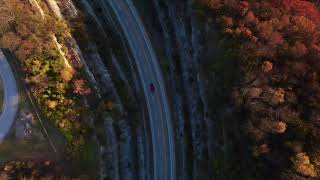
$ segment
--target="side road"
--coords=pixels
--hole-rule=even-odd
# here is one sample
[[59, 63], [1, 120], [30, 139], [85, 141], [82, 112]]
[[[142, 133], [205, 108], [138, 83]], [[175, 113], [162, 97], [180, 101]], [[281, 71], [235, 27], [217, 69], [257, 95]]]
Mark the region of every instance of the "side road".
[[3, 101], [2, 112], [0, 116], [0, 141], [2, 141], [9, 131], [14, 121], [16, 114], [18, 110], [19, 101], [17, 87], [15, 78], [11, 68], [6, 58], [1, 50], [0, 51], [0, 76], [2, 81], [3, 89]]

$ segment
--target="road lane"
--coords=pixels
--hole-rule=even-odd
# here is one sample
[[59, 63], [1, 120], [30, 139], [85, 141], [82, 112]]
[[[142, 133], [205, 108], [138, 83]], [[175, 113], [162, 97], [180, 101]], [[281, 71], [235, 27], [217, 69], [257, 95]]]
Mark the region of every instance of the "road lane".
[[18, 108], [18, 102], [19, 104], [16, 82], [14, 75], [8, 62], [2, 51], [0, 49], [0, 76], [1, 78], [4, 91], [3, 100], [3, 107], [2, 112], [0, 116], [0, 141], [2, 141], [9, 131], [14, 121]]
[[[109, 0], [107, 1], [116, 15], [130, 47], [136, 63], [142, 84], [148, 108], [152, 136], [153, 162], [153, 179], [158, 180], [175, 180], [175, 163], [174, 140], [170, 111], [166, 94], [164, 81], [161, 73], [160, 68], [150, 41], [136, 10], [131, 1], [127, 0]], [[155, 92], [151, 93], [149, 90], [150, 83], [153, 83], [155, 87]]]

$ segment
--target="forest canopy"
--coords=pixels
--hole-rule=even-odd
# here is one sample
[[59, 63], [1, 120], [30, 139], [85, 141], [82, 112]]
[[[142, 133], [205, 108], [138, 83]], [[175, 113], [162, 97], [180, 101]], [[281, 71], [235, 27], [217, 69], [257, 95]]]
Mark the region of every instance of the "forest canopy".
[[253, 163], [251, 171], [251, 179], [265, 179], [271, 174], [275, 175], [277, 179], [303, 179], [309, 177], [320, 178], [320, 76], [320, 43], [319, 39], [320, 13], [317, 2], [298, 0], [250, 0], [246, 1], [230, 0], [197, 0], [201, 5], [207, 8], [215, 19], [226, 39], [233, 42], [232, 49], [238, 53], [238, 62], [242, 71], [241, 85], [236, 87], [232, 96], [234, 104], [238, 111], [244, 114], [245, 118], [243, 125], [242, 132], [249, 140], [248, 151], [250, 152]]

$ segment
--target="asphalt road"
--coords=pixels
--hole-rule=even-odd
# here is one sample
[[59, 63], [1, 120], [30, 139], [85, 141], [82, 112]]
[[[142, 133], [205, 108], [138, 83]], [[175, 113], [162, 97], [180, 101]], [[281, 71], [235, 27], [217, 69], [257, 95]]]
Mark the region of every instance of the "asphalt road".
[[3, 139], [9, 131], [14, 121], [18, 108], [18, 95], [16, 83], [13, 73], [9, 64], [6, 58], [1, 50], [0, 51], [0, 74], [4, 91], [2, 112], [0, 116], [0, 141], [4, 140]]
[[[131, 0], [107, 0], [115, 14], [124, 33], [136, 63], [143, 88], [145, 96], [149, 114], [152, 138], [153, 160], [153, 180], [175, 180], [175, 161], [174, 138], [169, 105], [166, 94], [164, 81], [161, 72], [156, 56], [142, 22]], [[155, 92], [151, 93], [149, 88], [151, 82], [155, 87]]]

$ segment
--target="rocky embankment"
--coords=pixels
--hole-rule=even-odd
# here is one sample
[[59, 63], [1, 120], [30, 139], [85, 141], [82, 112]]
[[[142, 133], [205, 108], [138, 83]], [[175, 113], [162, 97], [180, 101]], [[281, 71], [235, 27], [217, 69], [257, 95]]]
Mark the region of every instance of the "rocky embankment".
[[144, 107], [143, 102], [140, 100], [142, 96], [138, 79], [135, 72], [135, 68], [131, 60], [131, 56], [124, 43], [125, 41], [121, 36], [111, 15], [103, 1], [94, 3], [86, 1], [76, 2], [74, 4], [70, 1], [59, 1], [57, 4], [63, 17], [77, 28], [77, 24], [72, 22], [80, 18], [86, 22], [84, 29], [76, 30], [74, 36], [76, 42], [73, 46], [77, 49], [80, 56], [81, 62], [85, 67], [86, 72], [89, 76], [99, 96], [99, 103], [98, 108], [102, 112], [91, 121], [95, 132], [94, 135], [100, 148], [100, 179], [148, 179], [150, 170], [147, 170], [148, 158], [148, 153], [146, 139], [144, 108], [137, 107]]
[[170, 90], [172, 94], [175, 112], [176, 121], [175, 126], [176, 133], [177, 155], [180, 160], [178, 166], [178, 179], [204, 179], [201, 166], [208, 157], [207, 128], [211, 126], [208, 114], [208, 108], [205, 96], [205, 80], [202, 76], [201, 71], [201, 65], [203, 62], [201, 58], [203, 51], [203, 46], [201, 42], [201, 31], [198, 20], [191, 2], [163, 2], [154, 0], [154, 3], [158, 16], [162, 32], [165, 39], [163, 43], [166, 50], [164, 54], [169, 58], [168, 62], [169, 66], [168, 81], [171, 86]]

